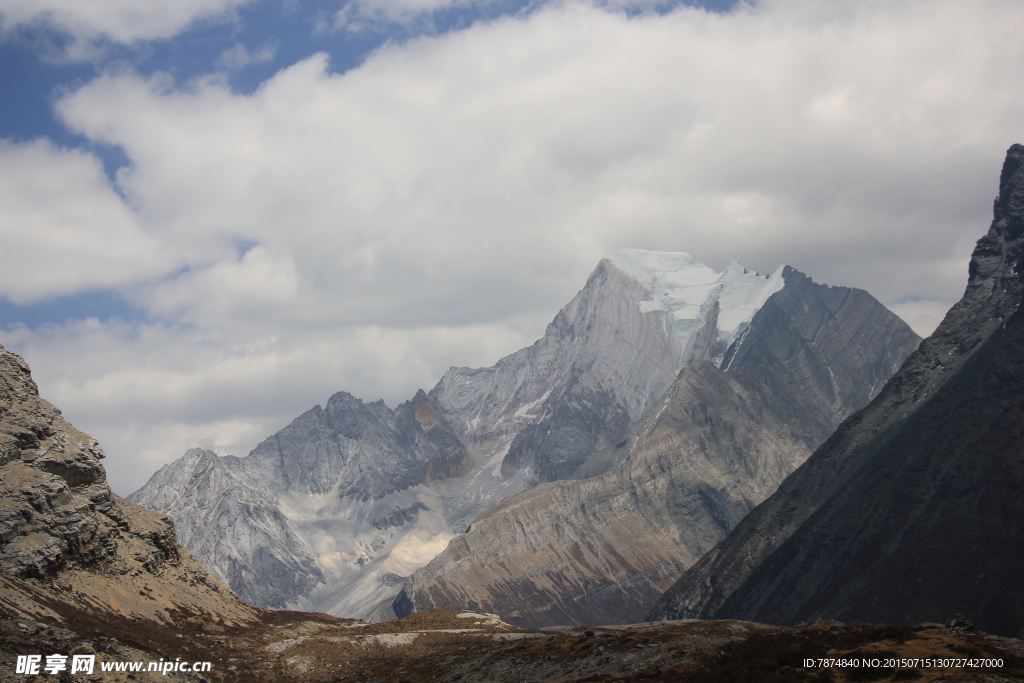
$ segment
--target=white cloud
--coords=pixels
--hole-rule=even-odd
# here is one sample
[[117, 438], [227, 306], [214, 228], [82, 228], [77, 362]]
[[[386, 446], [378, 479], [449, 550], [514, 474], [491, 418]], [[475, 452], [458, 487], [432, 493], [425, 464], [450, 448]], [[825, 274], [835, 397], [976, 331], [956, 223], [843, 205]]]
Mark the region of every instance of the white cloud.
[[393, 25], [402, 25], [408, 27], [421, 26], [429, 22], [433, 13], [444, 10], [483, 7], [497, 3], [500, 0], [353, 0], [345, 2], [335, 14], [332, 28], [336, 30], [345, 30], [358, 33], [367, 30], [384, 30]]
[[86, 152], [58, 148], [43, 139], [21, 144], [0, 139], [0, 230], [4, 245], [0, 252], [0, 295], [18, 304], [27, 304], [87, 290], [127, 286], [138, 281], [160, 276], [177, 265], [173, 254], [163, 250], [159, 236], [146, 229], [109, 184], [97, 159]]
[[216, 61], [219, 68], [230, 70], [237, 70], [253, 64], [265, 63], [273, 60], [276, 54], [277, 48], [276, 44], [271, 42], [263, 45], [255, 51], [251, 51], [245, 46], [239, 43], [224, 51]]
[[99, 40], [107, 40], [124, 44], [130, 44], [145, 40], [168, 38], [178, 34], [198, 20], [225, 18], [234, 9], [253, 0], [114, 0], [0, 0], [0, 29], [6, 33], [23, 26], [40, 26], [56, 29], [72, 36], [73, 42], [68, 48], [67, 57], [87, 57], [90, 43]]
[[[213, 443], [245, 440], [228, 434], [252, 433], [343, 388], [363, 398], [411, 396], [416, 387], [432, 385], [448, 364], [487, 364], [540, 334], [547, 319], [576, 292], [601, 255], [622, 246], [683, 251], [719, 268], [733, 259], [765, 273], [784, 261], [826, 283], [862, 287], [907, 313], [919, 330], [962, 293], [970, 249], [987, 227], [1002, 155], [1011, 143], [1024, 139], [1024, 96], [1010, 86], [1024, 69], [1024, 45], [1017, 38], [1024, 16], [1021, 3], [936, 1], [816, 3], [775, 0], [722, 15], [692, 9], [633, 17], [589, 5], [569, 3], [379, 50], [358, 69], [334, 75], [321, 54], [281, 71], [250, 96], [232, 92], [219, 76], [179, 85], [168, 78], [108, 73], [59, 101], [58, 113], [72, 129], [96, 141], [122, 146], [133, 163], [116, 178], [133, 222], [160, 240], [162, 254], [190, 267], [170, 279], [152, 265], [154, 277], [124, 291], [165, 325], [142, 330], [99, 325], [100, 332], [24, 332], [3, 338], [27, 352], [37, 374], [73, 347], [90, 370], [45, 370], [56, 404], [96, 421], [112, 410], [112, 424], [145, 425], [166, 413], [182, 435], [206, 424]], [[180, 456], [176, 438], [155, 459]], [[94, 334], [109, 337], [101, 346], [86, 343]], [[117, 360], [101, 361], [106, 348], [116, 349]]]
[[889, 302], [886, 306], [903, 319], [916, 332], [923, 337], [930, 335], [940, 323], [951, 306], [950, 302], [946, 301], [916, 300]]
[[481, 366], [532, 342], [536, 320], [520, 319], [455, 328], [436, 326], [409, 331], [371, 325], [352, 327], [327, 323], [315, 334], [281, 328], [261, 334], [250, 329], [235, 334], [153, 323], [101, 322], [89, 319], [30, 330], [20, 326], [0, 333], [0, 343], [28, 358], [42, 396], [61, 408], [69, 421], [98, 439], [108, 453], [107, 476], [116, 491], [126, 495], [143, 484], [157, 468], [195, 446], [209, 448], [223, 454], [244, 455], [265, 438], [338, 390], [348, 390], [365, 401], [385, 400], [392, 408], [411, 397], [416, 387], [431, 387], [456, 358], [469, 365]]

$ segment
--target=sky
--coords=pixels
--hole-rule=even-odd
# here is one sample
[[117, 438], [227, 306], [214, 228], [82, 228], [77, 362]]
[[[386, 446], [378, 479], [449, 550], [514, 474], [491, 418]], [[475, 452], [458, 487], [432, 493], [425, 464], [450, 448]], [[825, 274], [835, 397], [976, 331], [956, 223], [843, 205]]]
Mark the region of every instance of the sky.
[[988, 229], [1002, 158], [1010, 144], [1024, 141], [1024, 4], [1016, 0], [779, 0], [703, 2], [625, 0], [0, 0], [0, 343], [28, 359], [43, 396], [103, 445], [111, 487], [125, 496], [191, 446], [240, 455], [337, 390], [394, 406], [436, 383], [449, 366], [483, 367], [536, 340], [604, 255], [623, 247], [686, 252], [717, 270], [736, 262], [765, 274], [786, 263], [827, 284], [864, 288], [926, 336], [963, 292], [972, 245]]

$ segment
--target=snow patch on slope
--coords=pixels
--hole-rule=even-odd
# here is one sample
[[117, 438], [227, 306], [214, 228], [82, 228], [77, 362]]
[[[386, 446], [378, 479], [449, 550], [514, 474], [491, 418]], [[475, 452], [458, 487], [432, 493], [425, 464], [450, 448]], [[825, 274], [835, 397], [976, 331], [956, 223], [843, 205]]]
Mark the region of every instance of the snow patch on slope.
[[548, 389], [540, 398], [520, 406], [516, 411], [514, 417], [519, 418], [532, 418], [537, 416], [532, 411], [542, 406], [543, 404], [551, 394], [551, 389]]

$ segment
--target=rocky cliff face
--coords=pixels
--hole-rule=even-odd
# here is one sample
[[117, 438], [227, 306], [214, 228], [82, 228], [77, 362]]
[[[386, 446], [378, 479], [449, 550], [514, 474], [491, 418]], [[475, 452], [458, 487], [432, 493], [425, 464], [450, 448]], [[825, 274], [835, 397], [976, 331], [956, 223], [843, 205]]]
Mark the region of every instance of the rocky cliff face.
[[782, 271], [784, 286], [766, 299], [746, 327], [707, 361], [684, 368], [663, 398], [652, 405], [624, 441], [633, 446], [622, 466], [591, 479], [544, 484], [519, 494], [480, 517], [440, 555], [408, 579], [394, 606], [397, 614], [457, 605], [496, 613], [518, 625], [627, 623], [641, 619], [656, 599], [689, 566], [729, 532], [747, 512], [764, 499], [852, 411], [865, 404], [916, 345], [917, 337], [900, 321], [863, 291], [821, 286], [789, 267]]
[[171, 520], [114, 495], [107, 486], [98, 443], [63, 420], [59, 411], [40, 397], [24, 360], [0, 346], [0, 588], [0, 610], [10, 616], [61, 622], [68, 613], [77, 611], [160, 622], [174, 621], [187, 612], [190, 618], [241, 624], [253, 620], [256, 610], [242, 603], [177, 543]]
[[1024, 480], [1024, 322], [1021, 259], [1024, 254], [1024, 146], [1013, 145], [1003, 167], [993, 223], [972, 256], [967, 290], [933, 335], [926, 340], [869, 406], [852, 417], [728, 537], [682, 577], [653, 610], [651, 618], [740, 618], [781, 623], [830, 618], [846, 621], [935, 621], [960, 611], [983, 630], [1017, 636], [1024, 625], [1024, 596], [1017, 571], [1024, 563], [1024, 545], [1021, 540], [1024, 500], [1019, 496]]

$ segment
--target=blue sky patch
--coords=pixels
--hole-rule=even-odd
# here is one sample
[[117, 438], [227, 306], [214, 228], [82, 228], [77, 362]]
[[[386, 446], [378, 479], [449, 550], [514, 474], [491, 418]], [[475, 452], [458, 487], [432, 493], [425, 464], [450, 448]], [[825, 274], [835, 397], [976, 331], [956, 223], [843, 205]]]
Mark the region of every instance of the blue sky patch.
[[19, 324], [32, 329], [47, 324], [62, 324], [71, 320], [84, 320], [92, 317], [104, 322], [117, 319], [127, 322], [142, 322], [148, 320], [145, 311], [133, 305], [117, 292], [105, 291], [96, 291], [77, 294], [31, 305], [20, 306], [0, 297], [0, 328], [9, 328]]

